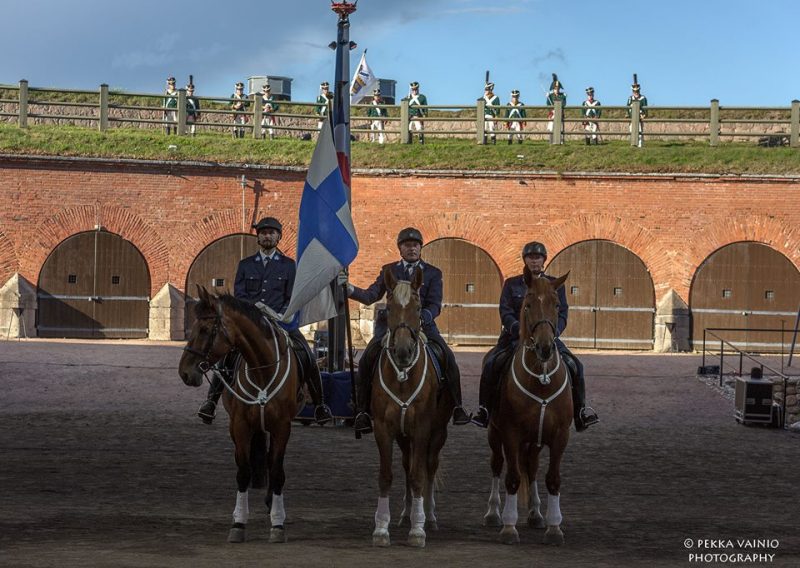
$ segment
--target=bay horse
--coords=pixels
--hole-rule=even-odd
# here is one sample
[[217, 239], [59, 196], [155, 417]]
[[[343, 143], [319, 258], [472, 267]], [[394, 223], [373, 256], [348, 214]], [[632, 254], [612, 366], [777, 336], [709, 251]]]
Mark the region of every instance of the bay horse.
[[248, 487], [263, 488], [266, 474], [268, 482], [268, 491], [265, 501], [271, 522], [269, 543], [286, 542], [284, 523], [283, 488], [285, 482], [284, 457], [291, 430], [291, 422], [300, 408], [300, 367], [286, 333], [275, 321], [268, 319], [254, 306], [227, 294], [216, 296], [198, 285], [199, 301], [195, 307], [196, 317], [179, 364], [179, 375], [187, 386], [202, 386], [204, 374], [231, 350], [235, 349], [242, 355], [235, 371], [233, 385], [226, 385], [223, 402], [230, 419], [229, 432], [235, 448], [237, 492], [232, 524], [227, 542], [237, 543], [244, 542], [249, 513]]
[[[527, 523], [534, 528], [547, 528], [544, 538], [546, 544], [563, 545], [564, 537], [560, 527], [562, 520], [560, 505], [560, 463], [568, 442], [573, 412], [569, 373], [555, 343], [558, 315], [558, 290], [565, 282], [569, 273], [554, 280], [535, 276], [525, 267], [524, 278], [527, 288], [520, 315], [520, 337], [511, 362], [501, 378], [498, 401], [491, 415], [488, 437], [491, 453], [492, 484], [488, 507], [484, 520], [487, 526], [501, 526], [500, 539], [503, 544], [517, 544], [519, 540], [516, 524], [518, 517], [518, 493], [523, 506], [527, 508], [529, 497], [533, 498]], [[549, 465], [546, 477], [548, 496], [546, 518], [542, 517], [536, 478], [540, 450], [546, 445], [549, 449]], [[505, 481], [506, 499], [501, 518], [499, 488], [504, 459], [507, 463]]]
[[387, 291], [387, 315], [388, 331], [382, 342], [382, 349], [373, 379], [371, 406], [373, 413], [375, 439], [380, 455], [379, 489], [380, 493], [376, 512], [373, 546], [390, 546], [389, 525], [390, 521], [389, 494], [392, 482], [392, 465], [394, 441], [401, 449], [406, 479], [405, 506], [400, 518], [399, 526], [409, 525], [408, 542], [411, 546], [425, 547], [426, 529], [437, 530], [435, 511], [434, 488], [439, 462], [439, 454], [447, 439], [447, 426], [454, 407], [454, 402], [448, 390], [439, 388], [435, 367], [421, 331], [421, 303], [418, 291], [423, 281], [422, 271], [416, 269], [410, 281], [398, 280], [389, 266], [382, 272]]

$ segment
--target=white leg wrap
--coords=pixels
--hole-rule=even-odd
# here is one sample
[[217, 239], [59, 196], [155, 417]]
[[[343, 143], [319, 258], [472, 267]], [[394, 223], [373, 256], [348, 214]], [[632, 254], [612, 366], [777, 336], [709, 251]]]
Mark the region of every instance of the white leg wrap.
[[425, 513], [423, 507], [423, 497], [412, 498], [411, 520], [411, 524], [412, 528], [424, 528], [425, 520]]
[[489, 499], [489, 507], [490, 511], [495, 510], [499, 513], [500, 506], [501, 502], [500, 497], [500, 478], [495, 476], [492, 480], [492, 484], [491, 491]]
[[238, 523], [247, 524], [249, 516], [248, 491], [242, 492], [237, 491], [236, 504], [233, 514], [233, 522]]
[[546, 516], [546, 522], [548, 526], [559, 526], [562, 521], [562, 515], [560, 509], [560, 495], [552, 495], [548, 494], [548, 500]]
[[517, 493], [513, 495], [507, 495], [505, 504], [502, 515], [503, 524], [507, 526], [515, 526], [518, 519], [518, 498]]
[[375, 525], [376, 529], [388, 529], [390, 521], [389, 497], [379, 497], [377, 508], [375, 514]]
[[283, 525], [286, 517], [283, 500], [283, 495], [279, 495], [273, 494], [272, 503], [270, 513], [271, 525], [274, 527]]

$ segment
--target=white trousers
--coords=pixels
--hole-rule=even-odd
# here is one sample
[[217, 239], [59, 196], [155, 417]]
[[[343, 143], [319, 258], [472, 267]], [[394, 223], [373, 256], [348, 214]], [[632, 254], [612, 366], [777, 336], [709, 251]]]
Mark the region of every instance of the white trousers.
[[385, 140], [384, 128], [384, 124], [382, 120], [374, 120], [370, 122], [370, 141], [374, 142], [377, 140], [379, 144], [384, 144]]

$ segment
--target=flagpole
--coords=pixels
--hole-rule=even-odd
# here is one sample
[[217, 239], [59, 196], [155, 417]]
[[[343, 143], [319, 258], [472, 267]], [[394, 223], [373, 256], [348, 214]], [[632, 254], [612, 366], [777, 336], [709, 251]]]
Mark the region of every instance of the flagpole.
[[[331, 8], [338, 16], [337, 29], [334, 101], [333, 108], [333, 133], [338, 162], [346, 190], [348, 205], [351, 201], [351, 172], [350, 159], [351, 155], [350, 132], [349, 51], [357, 46], [350, 41], [349, 32], [350, 24], [348, 16], [356, 11], [357, 0], [353, 3], [345, 1], [331, 2]], [[341, 287], [333, 284], [334, 299], [338, 315], [328, 322], [329, 336], [329, 371], [344, 371], [345, 340], [349, 338], [349, 313], [346, 295]], [[349, 341], [351, 352], [353, 345]]]

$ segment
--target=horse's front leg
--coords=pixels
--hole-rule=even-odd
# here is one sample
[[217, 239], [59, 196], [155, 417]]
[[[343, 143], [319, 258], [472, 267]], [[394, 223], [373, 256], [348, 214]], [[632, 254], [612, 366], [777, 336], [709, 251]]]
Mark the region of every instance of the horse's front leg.
[[410, 477], [409, 481], [412, 496], [411, 517], [411, 526], [408, 537], [408, 544], [415, 547], [424, 547], [426, 539], [425, 527], [424, 490], [426, 481], [427, 451], [430, 443], [427, 435], [417, 435], [412, 439], [411, 446]]
[[556, 435], [554, 440], [550, 445], [550, 452], [549, 465], [545, 480], [548, 492], [548, 501], [546, 515], [547, 530], [544, 537], [544, 544], [562, 545], [564, 541], [564, 535], [560, 527], [563, 519], [560, 508], [560, 465], [567, 443], [569, 435], [569, 428], [562, 428]]
[[410, 460], [411, 456], [410, 447], [410, 442], [408, 438], [404, 437], [398, 441], [402, 455], [402, 459], [405, 476], [405, 488], [403, 500], [403, 508], [398, 523], [398, 527], [410, 527], [410, 515], [412, 503], [411, 501], [410, 476]]
[[284, 505], [282, 492], [285, 481], [284, 457], [291, 429], [290, 418], [279, 422], [276, 429], [270, 433], [270, 453], [269, 492], [272, 496], [270, 511], [271, 526], [269, 539], [269, 543], [285, 543], [287, 539], [284, 524], [286, 515]]
[[488, 440], [491, 451], [491, 457], [490, 464], [492, 472], [492, 477], [490, 495], [488, 502], [488, 509], [484, 517], [484, 525], [488, 527], [501, 527], [500, 504], [501, 504], [500, 495], [500, 476], [502, 472], [504, 460], [503, 455], [502, 444], [498, 430], [490, 423], [488, 431]]
[[530, 491], [531, 499], [531, 506], [528, 517], [528, 526], [537, 529], [544, 529], [546, 526], [545, 520], [540, 511], [541, 505], [541, 501], [538, 490], [538, 486], [536, 478], [538, 472], [540, 448], [533, 446], [529, 457], [528, 468], [528, 477], [531, 483]]
[[503, 439], [503, 448], [507, 464], [507, 469], [505, 478], [506, 494], [506, 500], [502, 515], [503, 528], [500, 533], [500, 539], [503, 544], [519, 544], [519, 535], [516, 528], [518, 517], [518, 491], [520, 486], [519, 453], [520, 441], [517, 433], [513, 428], [510, 432], [506, 432]]
[[375, 439], [377, 444], [380, 458], [379, 487], [379, 495], [377, 507], [374, 518], [375, 528], [372, 537], [373, 546], [380, 546], [385, 547], [390, 545], [390, 537], [388, 529], [390, 521], [389, 497], [392, 481], [392, 463], [393, 441], [392, 437], [383, 423], [376, 420], [374, 430]]
[[244, 419], [239, 413], [232, 413], [229, 431], [235, 447], [235, 461], [237, 465], [237, 488], [236, 503], [233, 515], [233, 523], [229, 532], [228, 543], [241, 543], [245, 541], [246, 525], [249, 518], [248, 489], [250, 484], [252, 471], [250, 461], [251, 438], [252, 436]]

